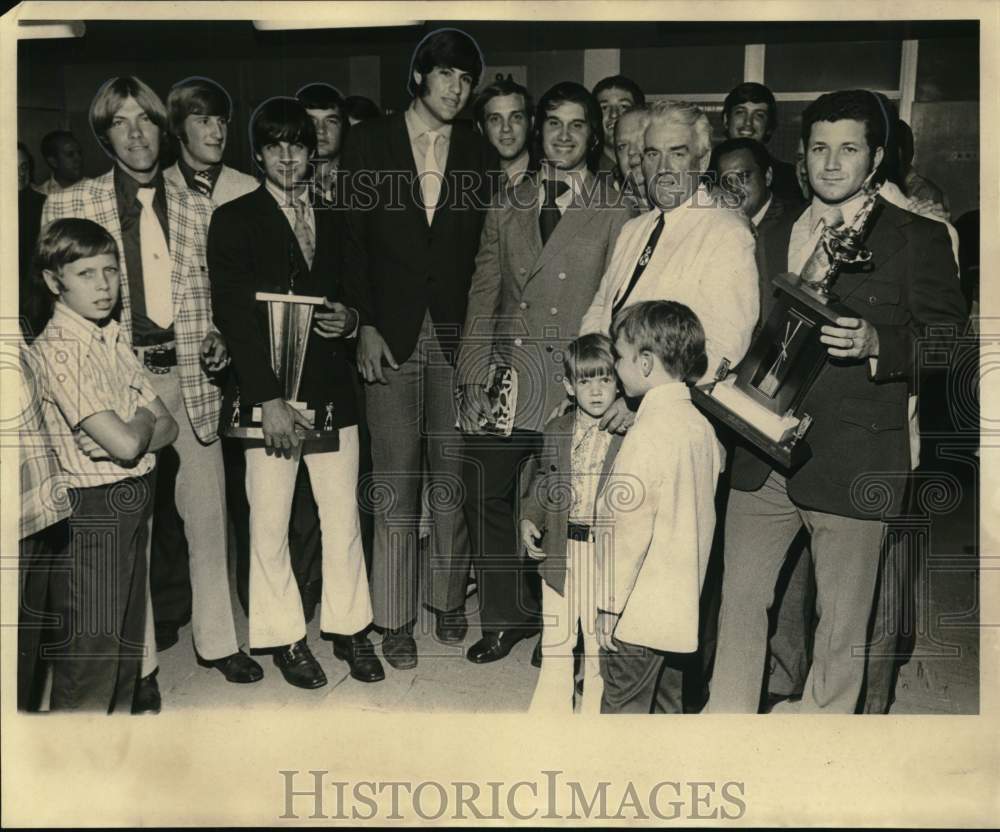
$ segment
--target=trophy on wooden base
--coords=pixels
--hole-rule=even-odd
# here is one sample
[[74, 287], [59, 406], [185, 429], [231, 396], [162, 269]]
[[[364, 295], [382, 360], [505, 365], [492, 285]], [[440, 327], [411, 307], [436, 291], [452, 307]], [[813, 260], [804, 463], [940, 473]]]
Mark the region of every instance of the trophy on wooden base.
[[[278, 293], [256, 292], [256, 301], [267, 304], [269, 345], [271, 366], [282, 388], [282, 394], [287, 404], [306, 417], [313, 427], [306, 428], [296, 424], [296, 433], [303, 439], [323, 439], [325, 444], [337, 442], [338, 432], [333, 423], [333, 402], [327, 402], [318, 425], [316, 412], [298, 399], [307, 346], [315, 307], [324, 305], [324, 298], [320, 297]], [[262, 409], [259, 403], [242, 403], [238, 390], [233, 402], [226, 436], [256, 439], [263, 439], [262, 420]]]
[[849, 225], [827, 225], [800, 275], [780, 274], [771, 280], [780, 293], [776, 305], [754, 340], [737, 373], [730, 373], [728, 362], [724, 360], [713, 383], [694, 388], [691, 399], [706, 412], [741, 435], [784, 469], [795, 468], [809, 457], [809, 449], [803, 439], [813, 419], [799, 408], [827, 358], [827, 347], [819, 341], [821, 327], [843, 316], [858, 317], [853, 311], [839, 304], [830, 287], [843, 266], [869, 262], [872, 255], [862, 244], [876, 211], [878, 187], [867, 187], [866, 199]]

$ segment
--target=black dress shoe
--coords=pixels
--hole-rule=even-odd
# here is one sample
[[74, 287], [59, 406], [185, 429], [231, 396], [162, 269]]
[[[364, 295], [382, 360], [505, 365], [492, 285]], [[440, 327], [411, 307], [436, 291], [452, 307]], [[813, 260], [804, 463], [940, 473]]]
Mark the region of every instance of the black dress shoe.
[[384, 670], [381, 663], [375, 654], [374, 647], [363, 632], [348, 636], [333, 634], [333, 655], [337, 658], [348, 663], [350, 667], [350, 675], [357, 680], [368, 683], [380, 681], [385, 678]]
[[156, 676], [158, 672], [158, 668], [149, 675], [140, 679], [134, 690], [131, 714], [159, 713], [161, 709], [161, 697]]
[[415, 641], [412, 635], [412, 624], [393, 630], [386, 630], [382, 640], [382, 652], [387, 662], [396, 669], [411, 669], [417, 666], [417, 649]]
[[542, 653], [541, 636], [532, 653], [531, 660], [532, 667], [540, 668], [542, 664]]
[[179, 640], [178, 627], [168, 624], [157, 624], [155, 627], [155, 641], [158, 652], [163, 652], [176, 644]]
[[438, 640], [444, 643], [454, 643], [461, 642], [466, 636], [468, 629], [468, 623], [464, 608], [460, 608], [449, 611], [436, 611], [436, 620], [435, 633]]
[[322, 591], [322, 580], [314, 580], [306, 583], [300, 588], [300, 592], [305, 620], [307, 623], [311, 622], [314, 616], [316, 607], [321, 601]]
[[469, 648], [467, 652], [467, 659], [476, 664], [488, 663], [499, 660], [507, 656], [517, 643], [532, 634], [523, 630], [505, 630], [484, 633], [483, 637]]
[[301, 688], [312, 689], [318, 688], [327, 684], [327, 679], [321, 667], [311, 652], [304, 637], [296, 643], [277, 649], [273, 656], [274, 663], [279, 669], [288, 683]]
[[241, 650], [223, 658], [212, 660], [206, 660], [198, 656], [197, 661], [200, 666], [208, 668], [213, 667], [221, 672], [228, 682], [245, 684], [260, 681], [263, 677], [262, 667], [253, 659]]

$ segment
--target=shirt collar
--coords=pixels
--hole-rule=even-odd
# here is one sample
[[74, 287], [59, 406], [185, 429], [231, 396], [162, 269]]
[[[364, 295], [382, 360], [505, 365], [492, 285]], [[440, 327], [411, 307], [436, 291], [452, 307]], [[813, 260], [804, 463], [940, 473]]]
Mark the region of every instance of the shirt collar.
[[[275, 200], [281, 210], [292, 209], [292, 205], [287, 192], [278, 187], [265, 177], [264, 183], [267, 190]], [[296, 199], [309, 205], [309, 193], [308, 188], [303, 187]]]
[[636, 419], [639, 419], [648, 406], [666, 405], [675, 401], [691, 401], [690, 389], [686, 383], [677, 381], [655, 386], [644, 395], [636, 414]]
[[414, 100], [406, 111], [404, 117], [410, 141], [412, 143], [425, 134], [433, 131], [442, 136], [446, 141], [450, 140], [451, 133], [453, 124], [448, 123], [436, 128], [430, 127], [417, 111]]
[[519, 159], [506, 168], [504, 172], [510, 184], [515, 185], [521, 181], [527, 173], [530, 159], [529, 155], [526, 151]]
[[164, 192], [164, 182], [162, 170], [158, 169], [153, 179], [147, 183], [141, 183], [123, 170], [117, 162], [114, 167], [114, 180], [116, 192], [126, 205], [130, 205], [137, 201], [137, 193], [140, 188], [154, 188], [156, 192], [155, 198], [159, 198]]
[[756, 229], [766, 214], [773, 200], [773, 194], [771, 194], [763, 205], [754, 216], [751, 220], [751, 225]]
[[[183, 155], [179, 155], [177, 160], [179, 168], [185, 180], [190, 186], [196, 171], [184, 160]], [[210, 177], [211, 182], [213, 189], [220, 175], [223, 166], [222, 161], [210, 166], [202, 172]]]
[[83, 317], [62, 302], [55, 302], [50, 325], [61, 328], [60, 337], [72, 337], [89, 347], [94, 340], [103, 341], [110, 344], [116, 344], [120, 332], [118, 323], [112, 318], [101, 326]]
[[[568, 199], [574, 201], [581, 199], [593, 177], [587, 167], [568, 175], [560, 180], [566, 182], [569, 186], [569, 190], [559, 197], [559, 201], [564, 202]], [[540, 200], [544, 201], [544, 192], [545, 182], [550, 178], [545, 175], [544, 168], [542, 168], [538, 180], [539, 184]], [[567, 193], [572, 195], [569, 197], [566, 196]]]
[[[845, 226], [850, 224], [866, 199], [867, 194], [862, 190], [839, 206]], [[809, 211], [809, 232], [814, 234], [819, 223], [834, 207], [825, 203], [814, 195]]]

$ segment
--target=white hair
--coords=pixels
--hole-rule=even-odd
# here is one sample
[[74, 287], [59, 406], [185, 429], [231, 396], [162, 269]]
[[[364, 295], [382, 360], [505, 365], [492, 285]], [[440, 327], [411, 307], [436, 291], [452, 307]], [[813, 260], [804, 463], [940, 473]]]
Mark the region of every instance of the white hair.
[[695, 145], [691, 148], [692, 156], [698, 161], [701, 172], [707, 168], [712, 148], [712, 128], [707, 116], [701, 108], [691, 103], [677, 100], [659, 99], [648, 105], [650, 116], [650, 123], [666, 123], [681, 124], [690, 128], [695, 138]]

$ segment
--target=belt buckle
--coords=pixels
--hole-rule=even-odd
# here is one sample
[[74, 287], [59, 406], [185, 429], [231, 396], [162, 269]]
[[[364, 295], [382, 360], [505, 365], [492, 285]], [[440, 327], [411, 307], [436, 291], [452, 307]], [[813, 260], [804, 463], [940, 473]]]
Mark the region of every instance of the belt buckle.
[[143, 364], [152, 374], [163, 375], [168, 374], [170, 370], [170, 366], [162, 366], [151, 363], [150, 356], [164, 355], [174, 349], [173, 345], [161, 344], [146, 347], [140, 348], [143, 353]]

